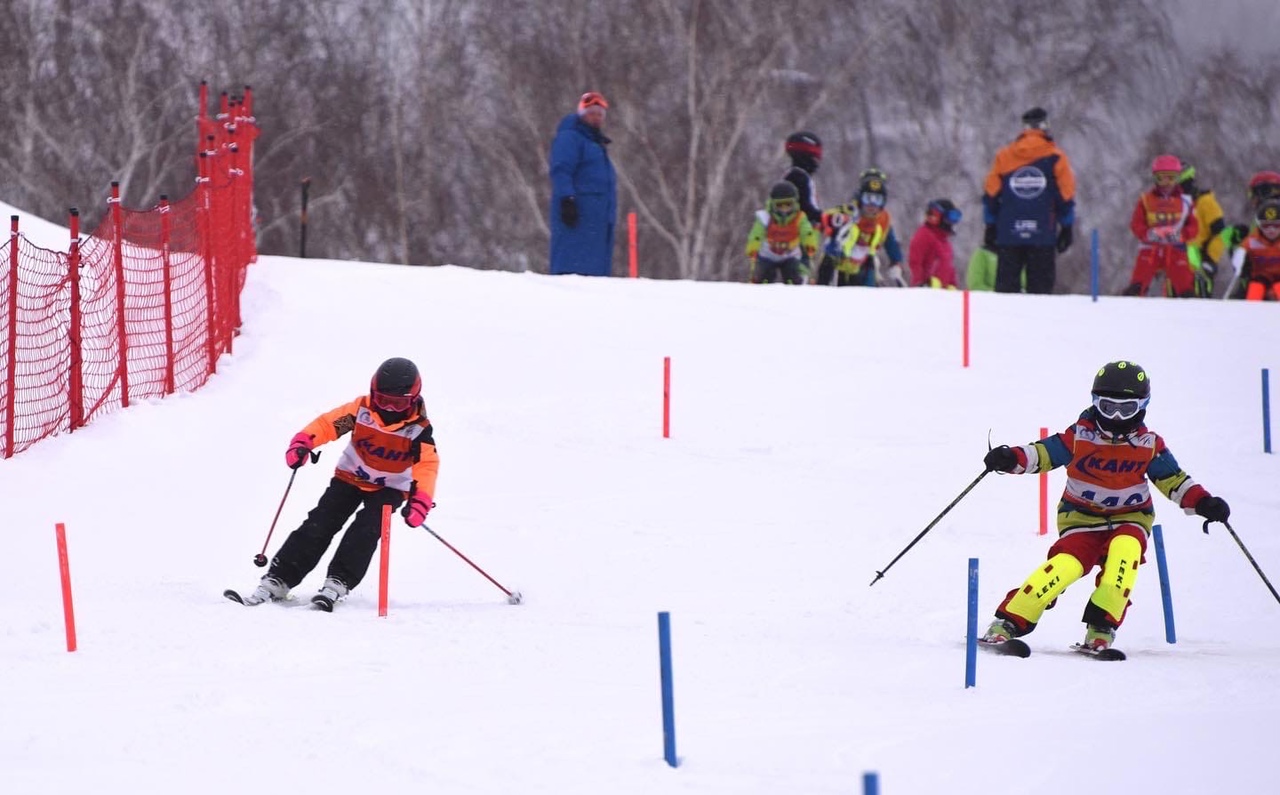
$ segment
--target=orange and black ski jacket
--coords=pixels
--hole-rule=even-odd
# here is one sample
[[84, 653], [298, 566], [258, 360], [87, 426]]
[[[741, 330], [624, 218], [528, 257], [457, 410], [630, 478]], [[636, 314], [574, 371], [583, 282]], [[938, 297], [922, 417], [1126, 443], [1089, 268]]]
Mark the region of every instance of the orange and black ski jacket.
[[1030, 129], [1022, 132], [1016, 140], [998, 152], [984, 184], [984, 223], [996, 226], [998, 247], [1022, 245], [1046, 247], [1055, 245], [1058, 226], [1071, 226], [1074, 222], [1075, 192], [1075, 177], [1067, 156], [1044, 130]]
[[311, 436], [315, 447], [334, 441], [350, 432], [351, 438], [336, 467], [334, 476], [367, 492], [389, 487], [410, 494], [416, 491], [435, 496], [439, 460], [433, 436], [433, 429], [419, 397], [409, 419], [388, 425], [383, 423], [377, 412], [371, 409], [368, 396], [364, 395], [319, 416], [305, 427], [302, 432]]

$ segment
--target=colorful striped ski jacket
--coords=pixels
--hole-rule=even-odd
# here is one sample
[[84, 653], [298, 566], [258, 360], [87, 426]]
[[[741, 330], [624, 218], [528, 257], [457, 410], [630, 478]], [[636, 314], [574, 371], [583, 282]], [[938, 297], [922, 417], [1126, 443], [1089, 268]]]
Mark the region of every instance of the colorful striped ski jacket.
[[1062, 467], [1067, 467], [1068, 480], [1058, 507], [1057, 523], [1060, 536], [1080, 532], [1109, 530], [1122, 523], [1138, 524], [1149, 534], [1154, 522], [1154, 510], [1148, 482], [1191, 515], [1196, 502], [1210, 494], [1182, 469], [1161, 436], [1142, 425], [1131, 436], [1117, 441], [1099, 430], [1090, 407], [1064, 431], [1024, 446], [1012, 448], [1018, 460], [1014, 473], [1036, 473]]

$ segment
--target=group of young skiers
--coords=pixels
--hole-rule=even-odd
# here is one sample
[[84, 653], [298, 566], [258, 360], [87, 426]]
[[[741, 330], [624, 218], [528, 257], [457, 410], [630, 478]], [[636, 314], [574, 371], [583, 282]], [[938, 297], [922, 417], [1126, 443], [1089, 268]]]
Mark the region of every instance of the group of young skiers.
[[[949, 199], [942, 198], [929, 202], [923, 222], [912, 238], [906, 262], [888, 209], [889, 181], [885, 172], [871, 167], [860, 173], [857, 191], [849, 201], [825, 210], [820, 206], [813, 178], [822, 158], [822, 143], [814, 133], [802, 131], [788, 136], [784, 148], [792, 163], [782, 179], [771, 187], [764, 209], [757, 213], [745, 246], [751, 282], [851, 286], [929, 286], [955, 289], [957, 285], [951, 237], [963, 214]], [[883, 251], [887, 264], [877, 255]]]
[[[877, 167], [863, 170], [851, 200], [823, 210], [813, 179], [822, 159], [822, 143], [816, 134], [804, 130], [788, 136], [783, 147], [792, 162], [780, 181], [771, 186], [765, 207], [756, 214], [746, 245], [750, 282], [850, 286], [924, 286], [956, 289], [958, 284], [951, 238], [963, 213], [947, 198], [928, 201], [923, 222], [913, 235], [905, 259], [887, 207], [889, 178]], [[1139, 242], [1139, 251], [1124, 295], [1146, 295], [1157, 276], [1163, 276], [1165, 296], [1212, 297], [1219, 262], [1225, 254], [1233, 266], [1226, 297], [1253, 300], [1280, 300], [1280, 172], [1260, 171], [1249, 181], [1250, 224], [1228, 225], [1213, 191], [1196, 184], [1196, 169], [1172, 154], [1161, 154], [1151, 164], [1153, 185], [1135, 203], [1129, 227]], [[970, 262], [968, 287], [1013, 292], [1051, 292], [1055, 281], [1054, 258], [1071, 246], [1074, 217], [1074, 176], [1066, 157], [1051, 139], [1045, 110], [1035, 107], [1023, 115], [1024, 131], [996, 156], [984, 195], [985, 232], [983, 246]]]

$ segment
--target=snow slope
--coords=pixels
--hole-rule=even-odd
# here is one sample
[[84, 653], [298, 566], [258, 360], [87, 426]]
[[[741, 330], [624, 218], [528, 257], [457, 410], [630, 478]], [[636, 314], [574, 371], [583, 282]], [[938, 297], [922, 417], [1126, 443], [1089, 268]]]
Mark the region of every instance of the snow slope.
[[[1170, 559], [1179, 643], [1166, 644], [1153, 554], [1118, 640], [1130, 662], [1102, 665], [1068, 654], [1091, 584], [1077, 582], [1031, 637], [1032, 659], [980, 657], [977, 689], [964, 689], [967, 558], [981, 558], [981, 618], [1042, 559], [1050, 541], [1037, 535], [1037, 478], [990, 475], [876, 585], [867, 583], [980, 472], [987, 441], [1021, 443], [1066, 426], [1086, 404], [1091, 376], [1107, 359], [1134, 358], [1152, 373], [1151, 421], [1193, 476], [1232, 503], [1234, 527], [1273, 582], [1280, 576], [1280, 461], [1262, 452], [1259, 369], [1277, 366], [1278, 307], [1208, 301], [973, 294], [972, 367], [960, 367], [960, 293], [636, 281], [264, 257], [251, 271], [244, 298], [245, 331], [205, 390], [132, 407], [0, 463], [7, 582], [0, 617], [0, 792], [13, 793], [133, 792], [742, 793], [859, 793], [863, 771], [878, 771], [882, 793], [1028, 793], [1086, 784], [1095, 793], [1275, 792], [1274, 727], [1280, 715], [1280, 608], [1230, 537], [1155, 497]], [[270, 605], [248, 611], [220, 598], [223, 587], [250, 588], [261, 571], [252, 566], [289, 477], [283, 448], [304, 422], [362, 392], [379, 361], [398, 354], [418, 361], [443, 463], [431, 527], [526, 601], [517, 607], [430, 535], [396, 522], [391, 547], [390, 616], [376, 617], [377, 568], [334, 614]], [[655, 614], [671, 611], [679, 769], [663, 763]], [[273, 551], [320, 496], [341, 447], [299, 472], [270, 544]], [[66, 522], [80, 649], [65, 652], [54, 523]], [[662, 357], [672, 357], [672, 436], [661, 438]], [[323, 564], [297, 591], [307, 597], [323, 579]]]

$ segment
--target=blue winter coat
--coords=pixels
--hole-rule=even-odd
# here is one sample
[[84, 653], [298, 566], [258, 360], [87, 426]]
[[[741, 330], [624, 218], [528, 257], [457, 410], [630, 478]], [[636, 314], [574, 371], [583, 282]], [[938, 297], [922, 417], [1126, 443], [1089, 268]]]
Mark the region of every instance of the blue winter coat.
[[[565, 117], [559, 124], [550, 150], [551, 208], [550, 273], [610, 276], [617, 209], [615, 172], [606, 150], [609, 141], [600, 130], [585, 123], [574, 113]], [[561, 220], [561, 198], [574, 195], [579, 212], [579, 220], [574, 228], [567, 228]]]

